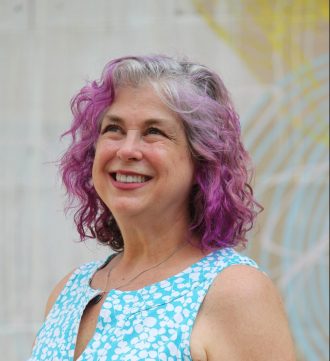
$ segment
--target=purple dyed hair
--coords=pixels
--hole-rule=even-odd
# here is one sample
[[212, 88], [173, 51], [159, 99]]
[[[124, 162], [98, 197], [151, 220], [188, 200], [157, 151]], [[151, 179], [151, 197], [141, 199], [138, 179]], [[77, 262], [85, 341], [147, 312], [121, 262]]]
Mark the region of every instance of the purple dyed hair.
[[182, 121], [192, 156], [195, 163], [195, 182], [191, 192], [189, 203], [190, 217], [190, 230], [200, 238], [200, 248], [211, 249], [243, 245], [247, 242], [246, 234], [253, 226], [255, 218], [262, 208], [255, 200], [250, 182], [252, 174], [250, 158], [242, 143], [239, 118], [234, 109], [227, 90], [219, 76], [205, 66], [191, 62], [185, 59], [178, 60], [169, 56], [158, 55], [156, 56], [130, 56], [112, 60], [105, 66], [100, 80], [87, 83], [71, 101], [73, 120], [72, 127], [63, 135], [71, 135], [73, 141], [60, 160], [60, 169], [68, 197], [68, 208], [76, 209], [74, 218], [81, 240], [88, 238], [96, 238], [102, 243], [108, 244], [116, 251], [122, 250], [124, 246], [120, 230], [111, 212], [97, 194], [91, 182], [92, 168], [95, 152], [95, 144], [99, 135], [99, 128], [102, 116], [114, 100], [117, 88], [124, 85], [137, 86], [147, 83], [152, 85], [157, 93], [167, 106], [179, 115]]

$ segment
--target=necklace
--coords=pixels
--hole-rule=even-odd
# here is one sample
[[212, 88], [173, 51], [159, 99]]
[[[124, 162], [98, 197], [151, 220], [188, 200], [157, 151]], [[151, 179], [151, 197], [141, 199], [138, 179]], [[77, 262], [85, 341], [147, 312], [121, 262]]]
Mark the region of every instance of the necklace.
[[[143, 274], [158, 267], [166, 262], [171, 258], [180, 250], [187, 245], [187, 242], [183, 242], [185, 243], [180, 244], [171, 254], [160, 262], [140, 272], [132, 278], [119, 285], [115, 287], [111, 289], [117, 290], [132, 283], [135, 280]], [[109, 292], [108, 288], [110, 275], [114, 268], [109, 268], [109, 269], [107, 273], [105, 285], [102, 292], [94, 297], [91, 301], [92, 304], [96, 304], [100, 302], [105, 295]]]

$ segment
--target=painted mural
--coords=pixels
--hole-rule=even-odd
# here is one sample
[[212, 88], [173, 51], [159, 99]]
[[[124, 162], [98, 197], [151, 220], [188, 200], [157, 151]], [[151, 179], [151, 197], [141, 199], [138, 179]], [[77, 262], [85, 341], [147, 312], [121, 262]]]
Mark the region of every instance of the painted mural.
[[328, 361], [329, 325], [329, 100], [329, 2], [325, 0], [36, 0], [16, 1], [0, 0], [0, 77], [1, 81], [0, 112], [0, 158], [1, 166], [0, 189], [0, 247], [0, 293], [3, 297], [0, 306], [0, 339], [1, 359], [15, 361], [27, 359], [36, 333], [43, 321], [45, 304], [52, 287], [70, 270], [87, 261], [105, 257], [109, 251], [92, 243], [80, 244], [71, 218], [63, 214], [63, 194], [54, 162], [64, 149], [59, 137], [67, 127], [71, 118], [69, 100], [85, 80], [97, 76], [109, 58], [129, 54], [163, 53], [186, 55], [219, 71], [233, 95], [241, 116], [244, 141], [256, 165], [254, 187], [258, 199], [264, 208], [246, 251], [276, 282], [282, 294], [296, 346], [298, 361]]
[[[329, 60], [328, 47], [329, 3], [324, 0], [286, 0], [268, 1], [262, 0], [232, 1], [193, 1], [195, 8], [219, 39], [230, 45], [249, 68], [258, 82], [265, 85], [266, 91], [256, 104], [252, 104], [249, 110], [242, 118], [245, 141], [252, 154], [258, 170], [255, 182], [258, 197], [265, 209], [260, 222], [263, 226], [253, 234], [256, 239], [247, 252], [258, 259], [262, 267], [274, 278], [282, 292], [297, 347], [298, 357], [300, 361], [319, 361], [329, 360], [328, 348], [329, 328], [329, 276], [328, 272], [329, 232], [328, 208], [329, 204], [328, 173], [329, 135]], [[236, 26], [220, 15], [231, 13]]]

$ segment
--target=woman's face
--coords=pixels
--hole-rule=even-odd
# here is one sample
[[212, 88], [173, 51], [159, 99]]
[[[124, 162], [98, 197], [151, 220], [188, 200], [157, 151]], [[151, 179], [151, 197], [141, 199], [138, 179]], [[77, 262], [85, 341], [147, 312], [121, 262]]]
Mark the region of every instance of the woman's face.
[[154, 91], [151, 86], [145, 85], [138, 87], [122, 87], [117, 90], [115, 100], [106, 112], [101, 124], [100, 135], [96, 145], [96, 150], [92, 173], [94, 186], [97, 192], [116, 218], [120, 216], [149, 216], [155, 219], [168, 217], [188, 216], [188, 199], [192, 185], [194, 169], [186, 138], [181, 121], [160, 99]]

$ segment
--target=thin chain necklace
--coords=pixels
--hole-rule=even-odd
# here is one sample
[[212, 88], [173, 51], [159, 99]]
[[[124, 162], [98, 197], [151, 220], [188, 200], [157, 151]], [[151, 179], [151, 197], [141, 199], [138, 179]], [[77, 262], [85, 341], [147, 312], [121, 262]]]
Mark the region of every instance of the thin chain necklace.
[[[121, 284], [116, 287], [115, 287], [111, 289], [118, 290], [123, 287], [127, 286], [143, 274], [158, 267], [166, 262], [171, 258], [180, 250], [187, 245], [187, 242], [183, 242], [185, 243], [180, 244], [170, 255], [157, 264], [150, 267], [140, 272], [132, 278], [122, 284]], [[92, 304], [96, 304], [100, 302], [105, 295], [110, 291], [108, 290], [110, 275], [114, 268], [109, 268], [108, 272], [107, 273], [105, 285], [102, 292], [93, 298], [91, 301]]]

